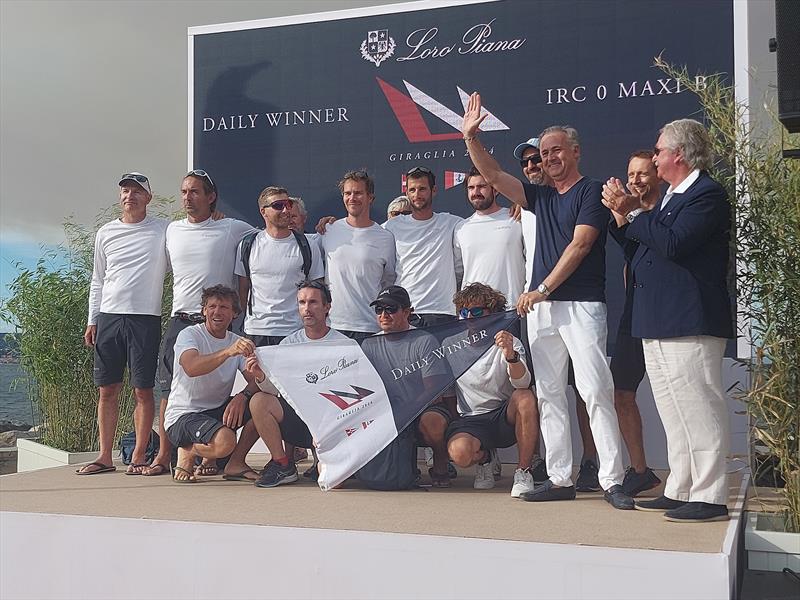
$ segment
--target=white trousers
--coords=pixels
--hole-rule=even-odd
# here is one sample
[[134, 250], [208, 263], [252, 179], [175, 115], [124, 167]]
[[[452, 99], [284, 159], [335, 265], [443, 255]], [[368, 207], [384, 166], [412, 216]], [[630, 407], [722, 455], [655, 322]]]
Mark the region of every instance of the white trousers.
[[726, 340], [708, 335], [664, 339], [644, 339], [643, 344], [646, 367], [656, 404], [666, 435], [670, 472], [665, 485], [664, 495], [674, 500], [720, 504], [727, 504], [728, 490], [726, 471], [729, 440], [729, 417], [722, 382], [722, 362]]
[[545, 460], [550, 479], [556, 486], [570, 486], [573, 463], [569, 408], [567, 396], [568, 360], [572, 357], [576, 386], [586, 405], [590, 420], [590, 425], [597, 449], [599, 465], [599, 482], [605, 491], [616, 484], [621, 484], [624, 476], [618, 421], [613, 402], [613, 381], [606, 356], [607, 326], [606, 322], [607, 310], [603, 302], [546, 301], [536, 305], [527, 318], [529, 339], [539, 405], [541, 434], [546, 447]]

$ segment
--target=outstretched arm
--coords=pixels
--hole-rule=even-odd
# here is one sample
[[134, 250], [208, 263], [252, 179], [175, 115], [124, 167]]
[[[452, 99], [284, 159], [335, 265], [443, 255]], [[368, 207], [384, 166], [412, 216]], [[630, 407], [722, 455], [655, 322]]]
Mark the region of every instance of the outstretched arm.
[[498, 163], [487, 151], [477, 137], [480, 125], [488, 115], [485, 111], [482, 115], [480, 93], [474, 92], [470, 97], [464, 117], [462, 131], [470, 157], [474, 165], [491, 186], [514, 203], [527, 208], [527, 201], [522, 183], [515, 177], [503, 171]]

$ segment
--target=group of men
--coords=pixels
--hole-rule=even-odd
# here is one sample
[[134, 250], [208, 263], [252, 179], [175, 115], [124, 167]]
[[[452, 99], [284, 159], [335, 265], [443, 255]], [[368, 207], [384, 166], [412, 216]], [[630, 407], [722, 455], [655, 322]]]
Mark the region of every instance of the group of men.
[[[206, 171], [193, 170], [183, 179], [181, 193], [188, 218], [170, 223], [145, 214], [152, 193], [146, 176], [129, 172], [119, 181], [122, 217], [102, 227], [97, 235], [86, 343], [95, 346], [95, 380], [100, 389], [98, 412], [101, 446], [97, 460], [77, 471], [84, 475], [113, 471], [111, 456], [122, 376], [127, 363], [135, 393], [137, 442], [127, 474], [151, 476], [169, 472], [171, 447], [179, 448], [174, 480], [186, 483], [216, 472], [216, 459], [229, 456], [222, 476], [268, 488], [298, 480], [294, 449], [314, 446], [307, 427], [266, 376], [254, 353], [257, 347], [311, 342], [345, 336], [356, 340], [515, 308], [526, 322], [519, 331], [498, 333], [493, 347], [415, 421], [419, 443], [433, 450], [429, 473], [432, 486], [447, 487], [456, 469], [476, 465], [475, 488], [493, 487], [501, 472], [496, 449], [517, 445], [519, 455], [511, 495], [532, 502], [575, 499], [567, 385], [571, 381], [585, 410], [584, 451], [576, 491], [604, 490], [604, 497], [614, 508], [664, 511], [668, 520], [695, 522], [727, 518], [725, 470], [728, 419], [721, 382], [722, 352], [732, 329], [726, 278], [730, 214], [724, 191], [707, 174], [710, 162], [708, 135], [698, 122], [683, 119], [664, 126], [654, 152], [638, 151], [629, 158], [627, 187], [614, 178], [603, 185], [579, 174], [579, 136], [572, 127], [551, 127], [515, 148], [526, 182], [504, 171], [480, 143], [481, 105], [478, 93], [471, 96], [464, 118], [463, 135], [473, 166], [463, 184], [473, 214], [467, 219], [432, 210], [437, 183], [433, 171], [421, 165], [406, 172], [407, 206], [396, 199], [383, 226], [370, 219], [375, 183], [365, 171], [348, 171], [339, 184], [346, 216], [321, 218], [316, 234], [304, 234], [305, 206], [281, 187], [267, 186], [257, 199], [264, 230], [233, 219], [214, 219], [217, 187]], [[633, 497], [661, 484], [645, 461], [641, 420], [634, 396], [646, 368], [667, 436], [670, 471], [662, 497], [634, 503]], [[607, 231], [621, 244], [626, 260], [626, 304], [610, 368], [606, 359], [605, 243]], [[149, 464], [144, 451], [153, 417], [153, 388], [157, 361], [162, 392], [160, 454]], [[164, 274], [170, 267], [174, 278], [172, 315], [159, 352], [160, 304]], [[271, 460], [260, 474], [245, 464], [246, 453], [260, 436], [271, 452]], [[244, 374], [247, 387], [229, 398], [236, 370]], [[243, 337], [229, 331], [238, 311], [244, 311]], [[500, 193], [521, 209], [521, 216], [497, 203]], [[623, 467], [622, 439], [632, 461], [627, 473]], [[671, 184], [659, 207], [661, 180]]]

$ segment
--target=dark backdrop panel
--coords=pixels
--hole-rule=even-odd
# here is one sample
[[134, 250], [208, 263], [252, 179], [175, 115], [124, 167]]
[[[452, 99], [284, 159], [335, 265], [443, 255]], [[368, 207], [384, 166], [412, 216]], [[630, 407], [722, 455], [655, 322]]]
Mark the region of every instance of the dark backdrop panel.
[[[581, 133], [582, 173], [602, 181], [613, 175], [624, 179], [629, 152], [653, 146], [660, 126], [674, 118], [701, 117], [696, 99], [651, 65], [660, 52], [673, 64], [686, 65], [690, 73], [731, 73], [733, 69], [733, 9], [731, 0], [684, 2], [650, 0], [539, 1], [507, 0], [500, 2], [194, 36], [194, 163], [210, 172], [220, 187], [220, 205], [227, 214], [263, 226], [256, 204], [258, 194], [266, 185], [281, 185], [305, 200], [310, 212], [309, 226], [322, 216], [344, 214], [336, 183], [346, 170], [365, 167], [377, 181], [373, 219], [383, 222], [387, 203], [401, 192], [401, 175], [411, 167], [426, 164], [437, 175], [436, 209], [466, 216], [471, 212], [460, 186], [445, 189], [446, 172], [466, 173], [470, 166], [459, 131], [412, 100], [409, 85], [458, 115], [464, 114], [460, 92], [480, 91], [486, 108], [508, 128], [482, 132], [481, 139], [507, 171], [522, 176], [512, 153], [514, 146], [552, 124], [571, 124]], [[608, 255], [609, 340], [613, 341], [623, 301], [621, 253], [610, 241]], [[382, 32], [378, 39], [394, 49], [369, 55], [368, 31]]]

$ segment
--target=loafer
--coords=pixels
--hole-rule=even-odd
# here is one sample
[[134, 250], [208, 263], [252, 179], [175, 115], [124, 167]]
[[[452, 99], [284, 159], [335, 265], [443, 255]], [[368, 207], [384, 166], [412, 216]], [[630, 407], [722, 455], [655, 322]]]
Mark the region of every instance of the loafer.
[[646, 468], [643, 473], [638, 473], [630, 466], [625, 475], [622, 485], [624, 491], [629, 497], [634, 497], [643, 492], [657, 487], [662, 482], [650, 468]]
[[575, 486], [561, 487], [557, 487], [549, 479], [541, 485], [534, 487], [533, 491], [525, 492], [521, 493], [519, 497], [524, 500], [530, 502], [556, 501], [561, 500], [574, 500], [576, 496]]
[[623, 510], [634, 510], [634, 500], [624, 492], [622, 485], [616, 484], [604, 492], [604, 499], [616, 509]]
[[676, 509], [681, 507], [688, 503], [682, 501], [671, 499], [663, 495], [655, 499], [636, 502], [635, 505], [635, 510], [654, 512], [663, 512]]
[[676, 522], [694, 523], [720, 521], [725, 521], [729, 519], [729, 513], [726, 505], [722, 505], [699, 502], [688, 502], [683, 506], [668, 511], [663, 514], [665, 520]]

